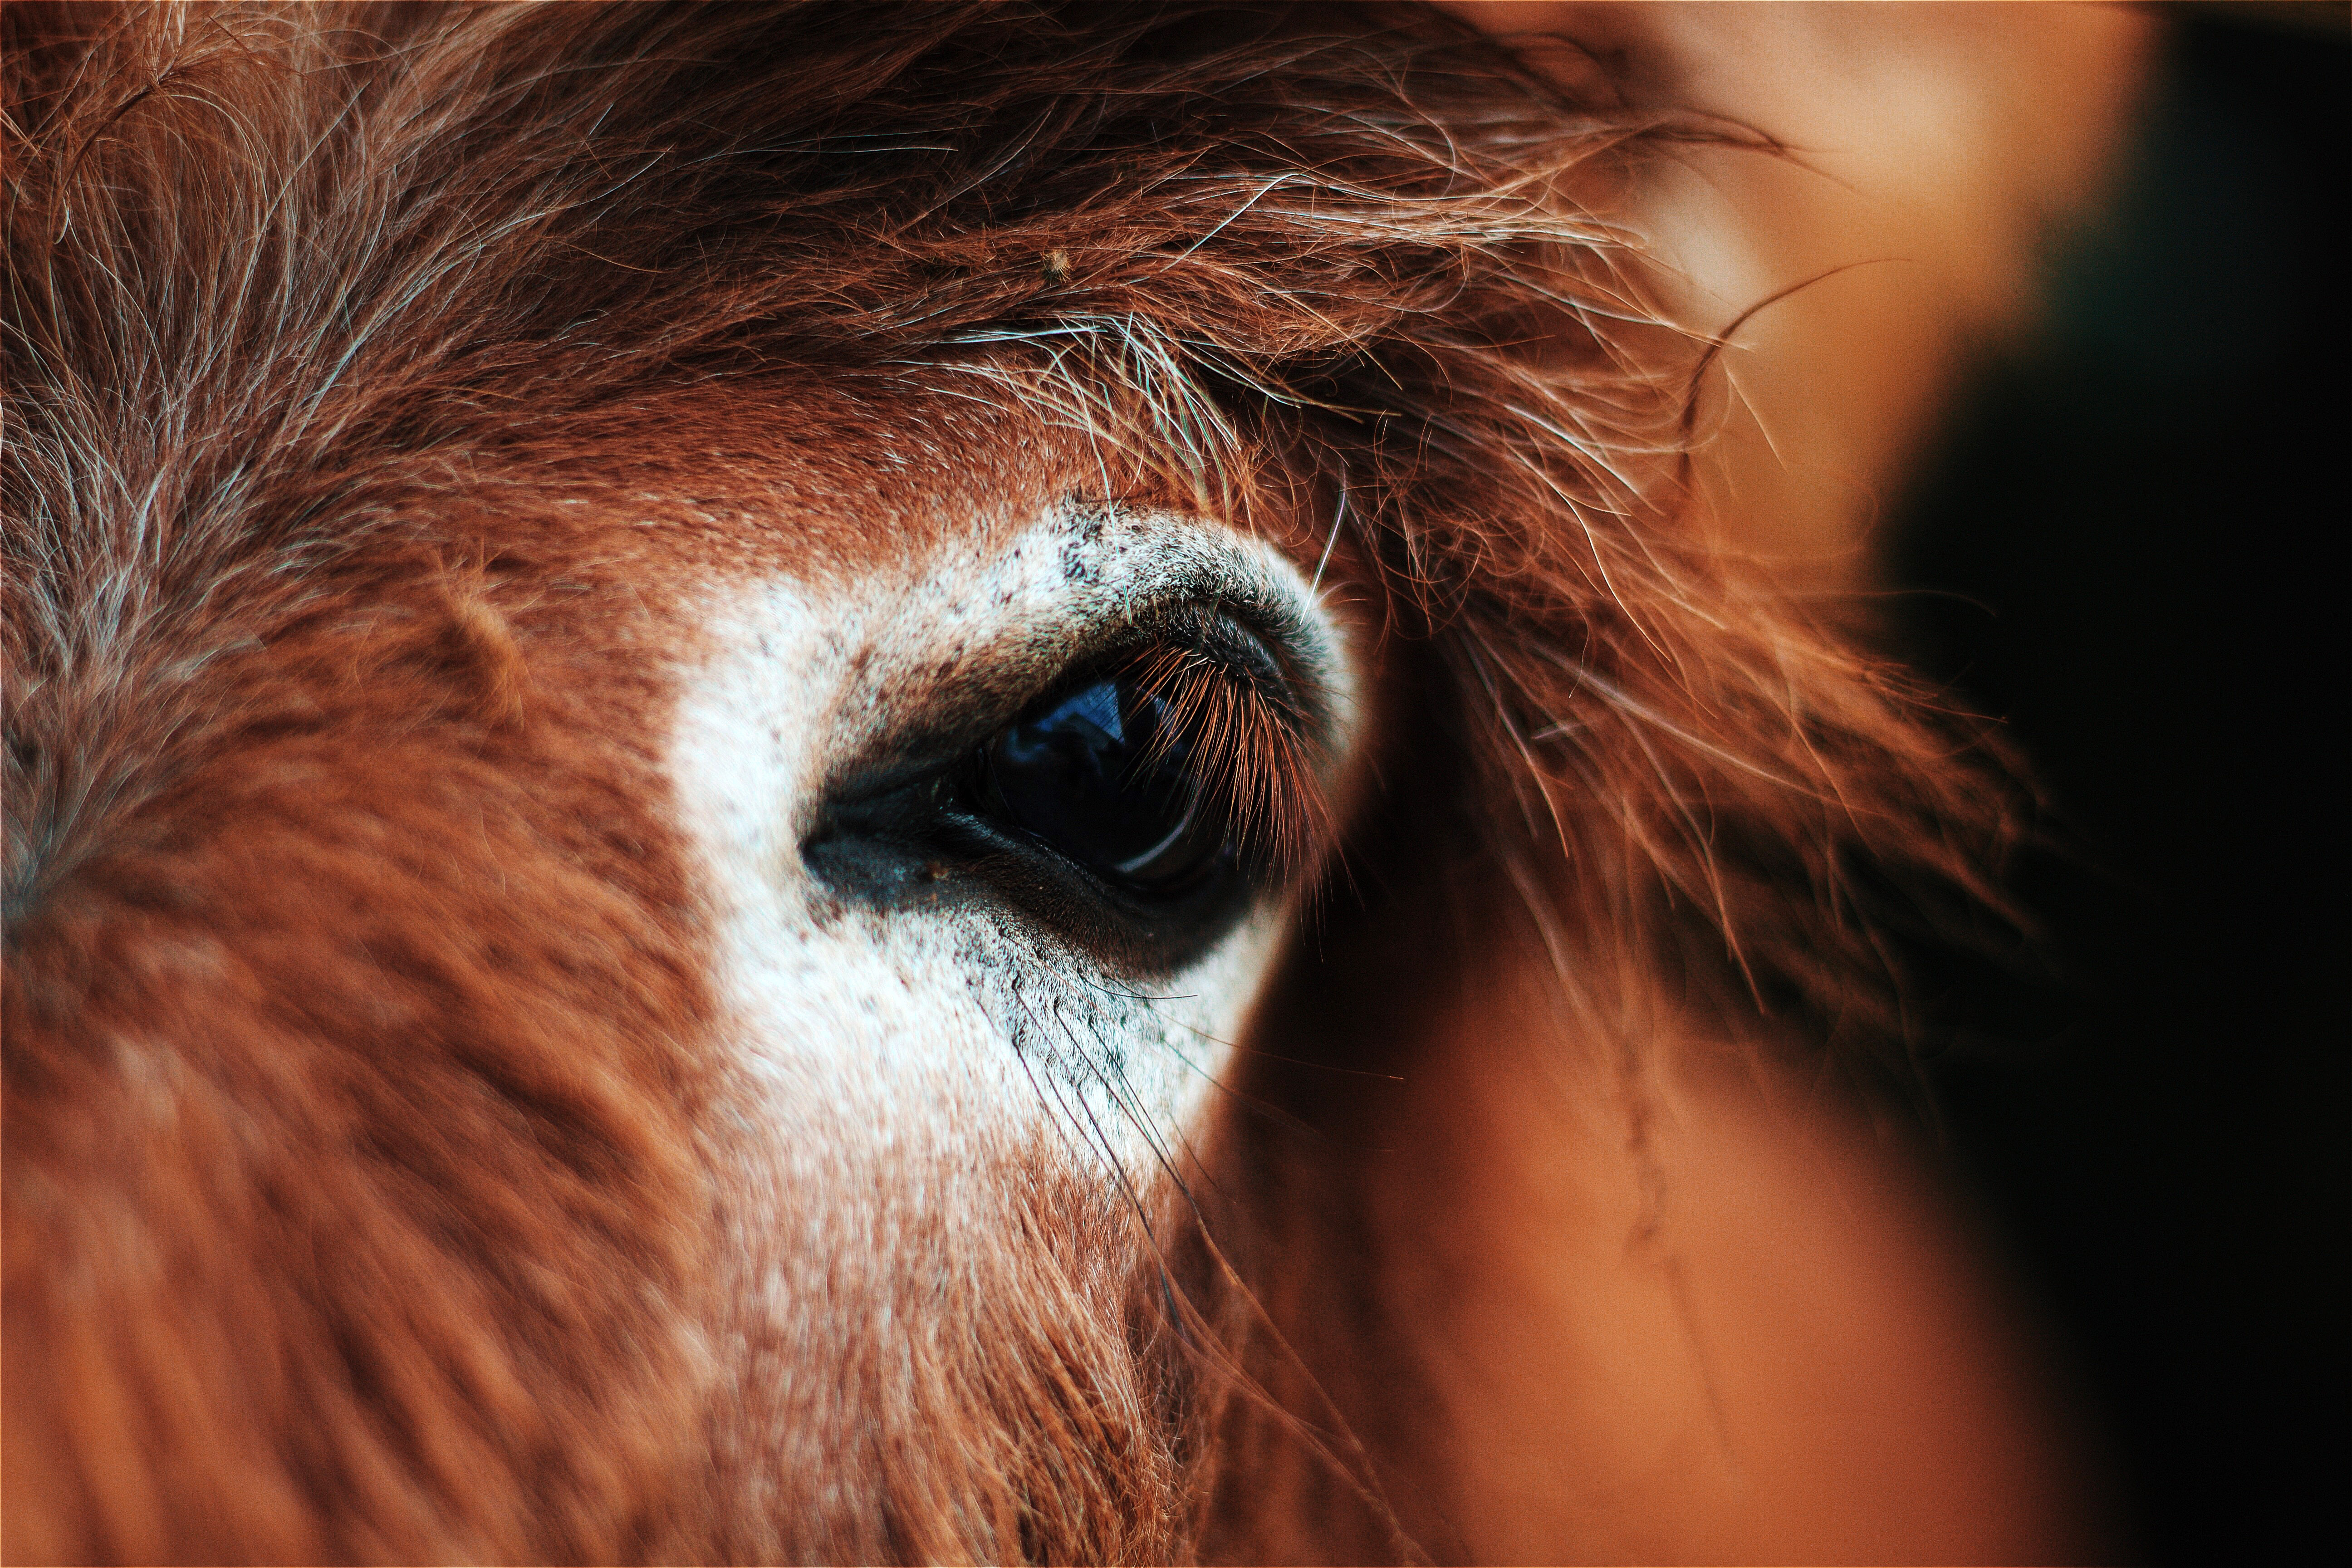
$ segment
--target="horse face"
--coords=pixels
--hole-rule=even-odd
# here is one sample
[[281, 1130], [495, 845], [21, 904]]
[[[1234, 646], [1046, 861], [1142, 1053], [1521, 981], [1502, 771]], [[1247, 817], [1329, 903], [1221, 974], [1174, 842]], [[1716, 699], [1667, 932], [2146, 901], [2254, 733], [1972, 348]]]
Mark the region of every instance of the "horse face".
[[[12, 5], [7, 566], [6, 1552], [21, 1558], [839, 1560], [1460, 1555], [1807, 1555], [1823, 1520], [1877, 1519], [1843, 1555], [1999, 1555], [1977, 1535], [1909, 1531], [2025, 1489], [1953, 1453], [2035, 1456], [2023, 1422], [1970, 1415], [1985, 1336], [1863, 1157], [1669, 1069], [1688, 1041], [1735, 1082], [1796, 1039], [1847, 1045], [1895, 1014], [1873, 913], [1897, 882], [1969, 905], [2003, 799], [1889, 676], [1745, 573], [1690, 504], [1709, 345], [1671, 329], [1621, 226], [1579, 203], [1658, 184], [1690, 144], [1764, 159], [1756, 140], [1541, 70], [1434, 15], [1202, 6], [1017, 8], [914, 5], [48, 12]], [[1823, 1293], [1861, 1300], [1868, 1332], [1820, 1328]]]

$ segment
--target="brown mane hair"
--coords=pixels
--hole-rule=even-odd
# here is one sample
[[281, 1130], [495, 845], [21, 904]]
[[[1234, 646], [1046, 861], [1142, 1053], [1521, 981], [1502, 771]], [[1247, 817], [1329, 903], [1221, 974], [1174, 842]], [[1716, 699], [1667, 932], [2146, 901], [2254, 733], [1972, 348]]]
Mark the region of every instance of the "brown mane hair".
[[[625, 644], [572, 648], [533, 632], [572, 615], [630, 616], [635, 563], [553, 508], [570, 486], [691, 486], [704, 431], [649, 416], [665, 400], [749, 387], [789, 416], [795, 384], [1025, 412], [1087, 442], [1111, 490], [1150, 487], [1255, 527], [1349, 584], [1383, 629], [1381, 773], [1264, 1021], [1256, 1096], [1307, 1121], [1339, 1115], [1324, 1066], [1409, 1059], [1412, 1026], [1496, 950], [1549, 976], [1563, 1044], [1631, 1076], [1663, 1020], [1743, 1042], [1864, 1051], [1900, 1022], [1884, 921], [1977, 905], [2003, 797], [1894, 675], [1803, 618], [1717, 548], [1685, 485], [1701, 344], [1657, 321], [1630, 240], [1595, 210], [1646, 146], [1717, 129], [1569, 100], [1501, 47], [1419, 11], [1015, 5], [64, 7], [7, 7], [6, 1547], [9, 1557], [1143, 1556], [1294, 1550], [1307, 1509], [1355, 1510], [1360, 1550], [1394, 1552], [1360, 1403], [1314, 1380], [1352, 1334], [1412, 1362], [1411, 1333], [1349, 1269], [1348, 1170], [1250, 1122], [1229, 1129], [1212, 1234], [1138, 1261], [1140, 1303], [1097, 1303], [1104, 1342], [1054, 1355], [1132, 1383], [1129, 1426], [1006, 1372], [963, 1406], [1047, 1437], [992, 1451], [978, 1428], [857, 1474], [889, 1495], [865, 1534], [744, 1523], [696, 1466], [712, 1449], [713, 1204], [696, 1127], [710, 1090], [705, 957], [650, 742], [663, 689]], [[1039, 1195], [1040, 1232], [1116, 1233], [1082, 1195]]]

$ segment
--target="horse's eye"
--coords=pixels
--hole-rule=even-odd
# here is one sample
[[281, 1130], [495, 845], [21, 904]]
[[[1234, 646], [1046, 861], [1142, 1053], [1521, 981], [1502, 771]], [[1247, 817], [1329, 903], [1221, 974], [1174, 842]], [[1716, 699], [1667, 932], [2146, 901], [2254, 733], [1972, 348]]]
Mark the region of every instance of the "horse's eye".
[[1307, 709], [1270, 647], [1246, 626], [1218, 614], [1179, 607], [1067, 676], [1022, 711], [999, 707], [968, 729], [950, 719], [938, 737], [899, 740], [893, 757], [836, 784], [802, 847], [806, 865], [835, 891], [898, 909], [1002, 905], [1062, 940], [1136, 974], [1171, 973], [1194, 960], [1295, 871], [1321, 817]]
[[977, 793], [982, 808], [1114, 885], [1148, 896], [1172, 897], [1192, 890], [1232, 858], [1227, 814], [1202, 786], [1196, 769], [1195, 737], [1187, 734], [1176, 708], [1129, 675], [1106, 675], [1045, 700], [983, 747], [975, 762]]

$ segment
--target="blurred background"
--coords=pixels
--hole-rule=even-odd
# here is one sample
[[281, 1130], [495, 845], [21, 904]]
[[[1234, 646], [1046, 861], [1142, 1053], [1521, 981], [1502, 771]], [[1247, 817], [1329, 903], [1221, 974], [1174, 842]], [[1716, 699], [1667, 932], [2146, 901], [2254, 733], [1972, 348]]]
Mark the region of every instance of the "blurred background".
[[1672, 113], [1696, 110], [1769, 135], [1780, 154], [1685, 146], [1645, 163], [1622, 195], [1686, 325], [1728, 336], [1699, 474], [1721, 536], [1838, 622], [1909, 660], [1960, 710], [2003, 721], [2043, 793], [2036, 842], [2014, 869], [2038, 941], [1992, 956], [1914, 938], [1925, 1115], [2063, 1374], [2108, 1472], [2116, 1549], [2137, 1563], [2352, 1560], [2352, 1031], [2346, 773], [2347, 499], [2352, 7], [2342, 4], [1761, 5], [1459, 5], [1456, 11], [1492, 32], [1574, 39], [1540, 60], [1575, 91]]
[[2120, 1510], [2137, 1560], [2168, 1563], [2352, 1558], [2346, 1491], [2352, 1467], [2352, 1002], [2347, 1002], [2346, 606], [2347, 293], [2352, 8], [2341, 5], [2166, 7], [2106, 194], [2052, 253], [2034, 329], [1979, 360], [1877, 531], [1890, 637], [1967, 707], [2007, 720], [2046, 787], [2045, 843], [2027, 858], [2019, 885], [2044, 932], [2041, 963], [2026, 970], [1923, 951], [1930, 1077], [1948, 1147], [2029, 1287], [2109, 1449]]

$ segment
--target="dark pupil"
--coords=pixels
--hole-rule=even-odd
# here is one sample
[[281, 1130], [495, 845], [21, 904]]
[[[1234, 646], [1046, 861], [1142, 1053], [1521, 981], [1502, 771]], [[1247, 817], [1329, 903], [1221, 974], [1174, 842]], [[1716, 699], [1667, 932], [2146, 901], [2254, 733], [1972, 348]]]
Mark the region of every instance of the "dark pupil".
[[984, 752], [990, 781], [1014, 823], [1104, 877], [1153, 891], [1174, 891], [1207, 869], [1224, 847], [1223, 826], [1203, 804], [1191, 767], [1191, 745], [1174, 731], [1169, 704], [1123, 678], [1105, 678], [1054, 699], [1000, 735]]

